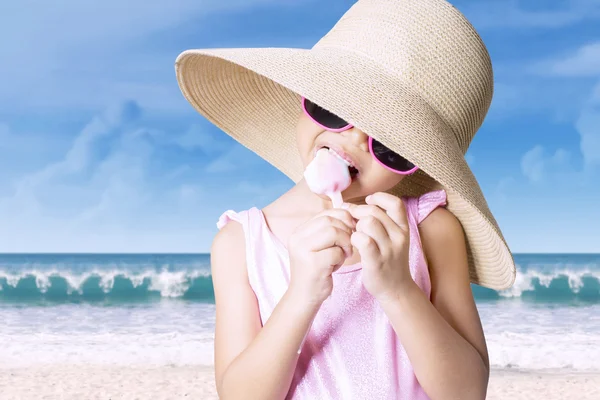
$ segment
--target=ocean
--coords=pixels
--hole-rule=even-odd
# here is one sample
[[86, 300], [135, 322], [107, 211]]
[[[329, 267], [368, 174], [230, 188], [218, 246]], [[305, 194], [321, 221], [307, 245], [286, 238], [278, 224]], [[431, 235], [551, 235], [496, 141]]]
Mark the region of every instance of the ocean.
[[[139, 365], [211, 365], [213, 360], [214, 298], [210, 274], [209, 254], [182, 255], [46, 254], [2, 254], [0, 258], [0, 347], [2, 351], [0, 366], [23, 366], [44, 364], [81, 363]], [[514, 287], [507, 291], [499, 292], [473, 285], [473, 291], [485, 331], [492, 367], [537, 370], [555, 370], [600, 371], [600, 254], [517, 254], [518, 275]]]

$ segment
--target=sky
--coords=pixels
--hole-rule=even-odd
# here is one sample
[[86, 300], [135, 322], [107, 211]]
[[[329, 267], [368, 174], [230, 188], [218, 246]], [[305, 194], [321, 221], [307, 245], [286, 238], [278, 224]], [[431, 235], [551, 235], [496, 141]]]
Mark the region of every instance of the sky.
[[[2, 2], [0, 10], [0, 252], [209, 252], [221, 212], [265, 206], [294, 185], [287, 177], [216, 128], [191, 108], [178, 89], [173, 64], [179, 52], [192, 48], [247, 47], [310, 47], [326, 34], [354, 2], [345, 0], [307, 0], [212, 0], [96, 1], [68, 0], [49, 2], [24, 0]], [[450, 1], [470, 19], [489, 49], [495, 72], [495, 91], [492, 105], [466, 156], [513, 253], [600, 252], [600, 2], [596, 0], [543, 1], [483, 0]]]

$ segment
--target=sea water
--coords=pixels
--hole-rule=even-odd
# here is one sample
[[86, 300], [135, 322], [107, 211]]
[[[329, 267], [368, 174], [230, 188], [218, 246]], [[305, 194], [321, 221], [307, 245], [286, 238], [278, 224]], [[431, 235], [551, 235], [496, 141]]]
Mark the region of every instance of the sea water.
[[[64, 363], [81, 363], [181, 365], [211, 365], [213, 361], [213, 346], [215, 315], [214, 296], [210, 273], [210, 257], [206, 254], [182, 255], [63, 255], [59, 254], [43, 255], [0, 254], [0, 367]], [[517, 280], [511, 289], [499, 292], [472, 285], [487, 341], [492, 367], [511, 368], [536, 370], [557, 369], [600, 371], [600, 255], [516, 254], [515, 258], [518, 268]]]

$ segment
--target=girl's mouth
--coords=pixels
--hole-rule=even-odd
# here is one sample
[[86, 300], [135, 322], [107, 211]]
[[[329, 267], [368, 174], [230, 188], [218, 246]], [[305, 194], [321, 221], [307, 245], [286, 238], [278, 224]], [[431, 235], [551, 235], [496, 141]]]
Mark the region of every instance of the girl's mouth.
[[358, 169], [345, 160], [334, 152], [330, 150], [330, 148], [326, 146], [321, 147], [327, 149], [331, 152], [347, 165], [350, 176], [352, 181], [356, 179], [359, 174], [359, 173]]

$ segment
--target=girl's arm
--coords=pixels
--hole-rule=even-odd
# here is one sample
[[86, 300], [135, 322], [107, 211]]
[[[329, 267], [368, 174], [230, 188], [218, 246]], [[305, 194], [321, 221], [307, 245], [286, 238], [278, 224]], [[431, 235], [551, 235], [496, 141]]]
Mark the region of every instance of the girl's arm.
[[301, 302], [295, 301], [291, 292], [286, 292], [262, 329], [256, 297], [249, 284], [245, 258], [245, 242], [242, 226], [232, 221], [222, 228], [215, 237], [211, 250], [211, 265], [216, 307], [215, 348], [215, 373], [217, 390], [221, 400], [250, 399], [284, 399], [290, 387], [298, 357], [298, 349], [318, 309], [313, 306], [304, 306]]
[[470, 286], [466, 248], [462, 227], [454, 215], [444, 208], [437, 208], [419, 225], [422, 245], [428, 262], [432, 287], [431, 302], [419, 287], [411, 280], [406, 287], [400, 288], [395, 295], [381, 304], [408, 355], [419, 383], [432, 400], [456, 399], [467, 400], [485, 400], [489, 375], [489, 360], [483, 331]]

